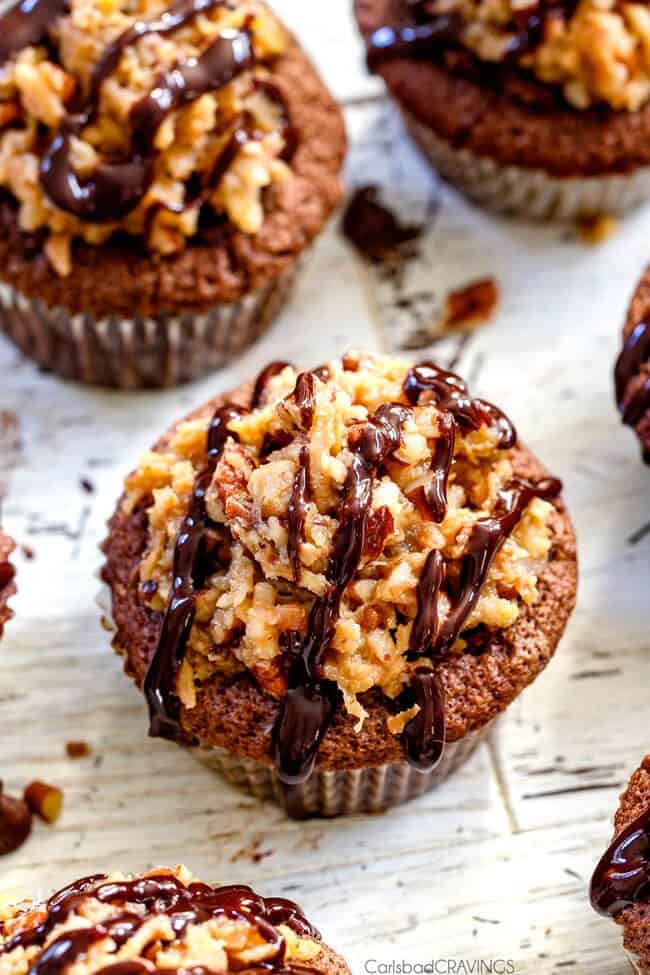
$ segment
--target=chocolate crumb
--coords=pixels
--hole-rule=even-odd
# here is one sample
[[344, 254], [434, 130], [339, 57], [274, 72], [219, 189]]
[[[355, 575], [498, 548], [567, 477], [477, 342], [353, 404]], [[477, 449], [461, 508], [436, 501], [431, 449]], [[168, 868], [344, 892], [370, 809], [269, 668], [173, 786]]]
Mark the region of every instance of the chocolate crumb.
[[33, 561], [36, 557], [36, 553], [33, 547], [26, 544], [21, 544], [21, 552], [24, 558], [29, 561]]
[[91, 494], [95, 493], [95, 486], [92, 480], [86, 477], [82, 477], [79, 482], [81, 487], [86, 493]]
[[72, 759], [80, 759], [89, 756], [92, 752], [90, 745], [84, 741], [68, 741], [65, 746], [67, 756]]
[[2, 782], [0, 782], [0, 856], [13, 852], [23, 845], [31, 832], [32, 822], [32, 815], [28, 806], [23, 800], [10, 797], [4, 793]]
[[423, 225], [402, 225], [392, 211], [381, 202], [379, 188], [373, 184], [358, 188], [349, 201], [342, 221], [342, 232], [346, 239], [367, 259], [374, 262], [379, 262], [396, 255], [405, 244], [415, 242], [423, 232]]
[[446, 307], [444, 319], [444, 328], [450, 330], [460, 329], [486, 322], [492, 318], [500, 297], [498, 285], [493, 278], [486, 278], [471, 282], [461, 288], [449, 292], [446, 299]]

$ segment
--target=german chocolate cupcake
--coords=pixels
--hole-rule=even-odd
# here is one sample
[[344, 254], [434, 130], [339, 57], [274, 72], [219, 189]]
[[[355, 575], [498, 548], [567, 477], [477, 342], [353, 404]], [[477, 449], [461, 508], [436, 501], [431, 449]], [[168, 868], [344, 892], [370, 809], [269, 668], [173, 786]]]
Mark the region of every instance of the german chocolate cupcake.
[[152, 734], [196, 746], [206, 761], [260, 797], [276, 797], [293, 816], [332, 815], [385, 808], [432, 788], [468, 758], [499, 714], [550, 661], [572, 609], [576, 590], [576, 557], [572, 527], [559, 496], [561, 487], [518, 441], [513, 425], [497, 407], [471, 396], [462, 379], [428, 362], [417, 366], [385, 356], [351, 353], [316, 370], [301, 372], [284, 363], [272, 363], [257, 380], [211, 402], [169, 431], [128, 478], [106, 542], [104, 578], [112, 593], [116, 649], [148, 699]]
[[621, 797], [615, 819], [614, 839], [598, 865], [591, 881], [591, 899], [593, 907], [601, 914], [612, 917], [623, 929], [623, 942], [631, 962], [641, 975], [650, 975], [650, 756], [646, 756], [640, 768], [632, 776], [627, 788]]
[[276, 972], [280, 975], [350, 975], [346, 963], [322, 942], [320, 935], [292, 901], [281, 898], [263, 898], [245, 885], [209, 885], [194, 879], [185, 867], [170, 870], [159, 868], [136, 876], [117, 873], [92, 875], [71, 883], [45, 901], [27, 901], [14, 907], [0, 908], [0, 963], [3, 972], [26, 971], [48, 975], [67, 969], [110, 975], [146, 975], [184, 973], [245, 973]]
[[113, 386], [165, 386], [189, 380], [231, 359], [266, 328], [286, 300], [301, 255], [321, 230], [340, 197], [339, 174], [346, 144], [340, 111], [297, 42], [261, 0], [72, 0], [38, 0], [13, 7], [0, 18], [0, 261], [0, 325], [38, 364], [71, 378]]
[[650, 267], [643, 275], [631, 302], [623, 333], [623, 346], [616, 364], [615, 375], [616, 401], [624, 423], [634, 429], [640, 441], [643, 457], [646, 463], [650, 463]]
[[622, 213], [650, 196], [650, 11], [646, 5], [626, 0], [434, 0], [355, 0], [356, 19], [366, 40], [369, 68], [382, 76], [403, 113], [408, 128], [438, 171], [476, 201], [497, 210], [531, 217], [572, 219], [601, 212]]

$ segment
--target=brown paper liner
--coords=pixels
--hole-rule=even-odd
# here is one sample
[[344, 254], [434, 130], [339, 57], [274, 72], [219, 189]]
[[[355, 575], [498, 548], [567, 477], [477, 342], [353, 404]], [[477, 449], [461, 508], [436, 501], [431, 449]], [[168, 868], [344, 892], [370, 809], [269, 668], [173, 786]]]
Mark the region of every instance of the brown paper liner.
[[442, 139], [402, 108], [407, 128], [431, 163], [444, 179], [453, 184], [472, 200], [493, 211], [539, 220], [570, 221], [599, 214], [623, 215], [650, 198], [650, 167], [641, 167], [629, 173], [577, 178], [560, 178], [552, 176], [543, 171], [502, 165], [487, 157], [480, 157], [463, 148], [459, 149]]
[[340, 771], [315, 771], [306, 782], [298, 786], [286, 787], [281, 783], [273, 766], [252, 760], [235, 756], [222, 749], [204, 746], [194, 750], [193, 754], [204, 764], [221, 774], [230, 783], [263, 800], [273, 800], [280, 804], [291, 818], [330, 817], [376, 812], [398, 805], [423, 794], [439, 785], [468, 760], [495, 724], [493, 720], [485, 726], [446, 746], [441, 762], [432, 772], [422, 773], [410, 766], [406, 761], [373, 767]]
[[224, 365], [241, 353], [268, 328], [289, 297], [296, 273], [294, 267], [264, 287], [233, 304], [216, 305], [204, 313], [190, 312], [153, 318], [137, 317], [131, 320], [115, 316], [98, 319], [89, 314], [70, 315], [64, 308], [50, 308], [40, 299], [27, 298], [7, 284], [0, 284], [0, 327], [26, 355], [42, 367], [66, 378], [90, 384], [120, 388], [169, 387], [188, 382]]

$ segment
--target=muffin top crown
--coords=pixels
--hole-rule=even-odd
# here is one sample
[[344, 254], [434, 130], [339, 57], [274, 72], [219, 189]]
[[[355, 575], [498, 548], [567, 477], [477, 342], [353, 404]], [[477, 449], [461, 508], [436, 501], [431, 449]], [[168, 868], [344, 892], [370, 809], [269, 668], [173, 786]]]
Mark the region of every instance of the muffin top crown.
[[467, 652], [472, 631], [509, 627], [517, 619], [520, 605], [537, 600], [536, 580], [552, 546], [548, 518], [560, 484], [550, 478], [534, 484], [514, 476], [512, 458], [517, 434], [507, 417], [493, 405], [471, 396], [463, 380], [429, 362], [415, 366], [389, 357], [352, 353], [319, 369], [300, 373], [282, 362], [265, 369], [247, 406], [221, 406], [213, 417], [204, 416], [179, 424], [157, 451], [147, 454], [127, 482], [123, 510], [147, 509], [148, 543], [139, 567], [141, 597], [152, 610], [164, 613], [160, 640], [145, 681], [154, 734], [179, 735], [179, 706], [195, 707], [198, 687], [214, 672], [249, 670], [263, 689], [284, 703], [275, 735], [277, 764], [286, 782], [306, 777], [340, 698], [361, 727], [367, 715], [360, 696], [376, 687], [393, 703], [388, 730], [401, 735], [412, 763], [427, 768], [438, 762], [444, 741], [444, 703], [434, 664], [446, 654]]
[[290, 177], [291, 133], [282, 91], [272, 80], [272, 64], [287, 48], [289, 37], [263, 3], [254, 0], [135, 0], [37, 0], [27, 11], [19, 4], [0, 17], [0, 184], [18, 203], [18, 221], [22, 230], [45, 234], [44, 253], [62, 276], [71, 270], [70, 246], [75, 237], [99, 245], [118, 231], [143, 239], [149, 251], [164, 255], [178, 253], [196, 234], [230, 225], [247, 234], [256, 234], [264, 220], [262, 189]]
[[[496, 71], [495, 82], [500, 83], [499, 70], [518, 68], [538, 82], [557, 88], [573, 108], [583, 110], [602, 102], [617, 110], [636, 111], [650, 100], [650, 12], [648, 5], [624, 0], [505, 0], [356, 0], [361, 23], [375, 21], [378, 7], [386, 17], [386, 23], [370, 31], [368, 42], [369, 64], [375, 68], [388, 58], [439, 56], [450, 48], [460, 48], [476, 59], [472, 71], [480, 64], [487, 78]], [[533, 102], [537, 96], [535, 91], [519, 92]], [[454, 66], [462, 71], [464, 63], [461, 57]]]
[[246, 885], [210, 886], [194, 879], [184, 866], [172, 870], [157, 869], [136, 877], [119, 874], [96, 875], [80, 879], [57, 892], [45, 903], [26, 902], [0, 913], [0, 972], [4, 975], [28, 971], [32, 975], [54, 975], [73, 965], [76, 971], [83, 971], [85, 962], [90, 971], [116, 975], [147, 975], [154, 972], [217, 973], [260, 971], [291, 973], [317, 972], [311, 965], [321, 954], [320, 937], [293, 902], [280, 898], [262, 898]]

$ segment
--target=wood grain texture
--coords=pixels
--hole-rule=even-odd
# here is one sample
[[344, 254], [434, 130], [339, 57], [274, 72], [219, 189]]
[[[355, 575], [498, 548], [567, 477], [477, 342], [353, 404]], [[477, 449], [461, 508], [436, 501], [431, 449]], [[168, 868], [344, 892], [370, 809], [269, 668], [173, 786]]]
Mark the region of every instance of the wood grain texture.
[[[65, 788], [65, 815], [52, 829], [39, 824], [27, 846], [3, 861], [3, 891], [39, 892], [96, 869], [184, 861], [208, 879], [249, 881], [265, 892], [284, 892], [299, 900], [360, 974], [367, 958], [513, 959], [521, 975], [555, 975], [565, 969], [600, 975], [621, 975], [628, 970], [616, 929], [589, 912], [585, 889], [593, 865], [608, 839], [617, 793], [650, 744], [647, 728], [647, 675], [650, 659], [647, 613], [650, 552], [649, 472], [639, 463], [634, 437], [618, 423], [610, 378], [625, 306], [648, 255], [647, 210], [630, 218], [607, 244], [595, 249], [580, 244], [571, 228], [532, 227], [483, 215], [435, 180], [410, 146], [376, 82], [366, 79], [346, 0], [320, 4], [278, 0], [277, 6], [296, 26], [346, 107], [352, 145], [347, 175], [349, 185], [378, 181], [407, 219], [426, 219], [429, 228], [419, 256], [396, 274], [362, 265], [332, 227], [319, 244], [283, 320], [234, 367], [181, 390], [133, 395], [86, 390], [41, 374], [1, 340], [0, 417], [20, 417], [20, 433], [0, 461], [0, 480], [9, 483], [2, 517], [19, 543], [34, 549], [34, 559], [18, 554], [20, 594], [0, 652], [0, 772], [10, 792], [39, 776]], [[441, 790], [383, 816], [302, 824], [288, 822], [277, 809], [240, 795], [171, 744], [146, 739], [145, 707], [113, 656], [95, 604], [100, 542], [123, 477], [144, 448], [179, 414], [255, 372], [271, 357], [314, 365], [354, 345], [390, 349], [411, 344], [466, 373], [478, 393], [494, 399], [512, 414], [524, 439], [563, 480], [580, 541], [581, 586], [578, 607], [562, 646], [548, 670], [507, 714], [490, 743]], [[454, 335], [430, 345], [431, 331], [449, 289], [493, 274], [503, 297], [494, 321], [466, 337]], [[94, 754], [77, 762], [65, 757], [65, 742], [88, 740]]]

